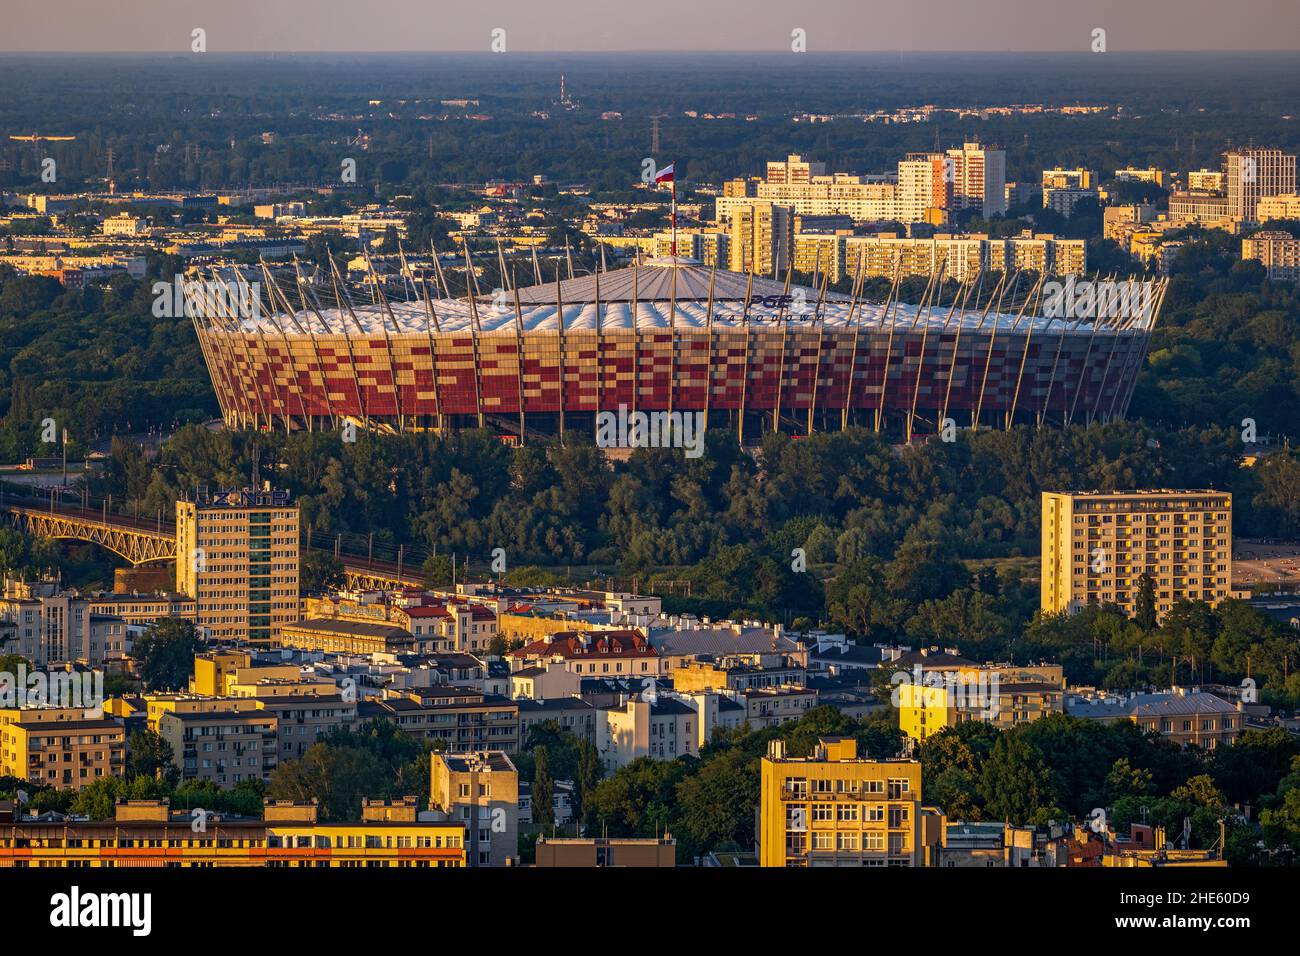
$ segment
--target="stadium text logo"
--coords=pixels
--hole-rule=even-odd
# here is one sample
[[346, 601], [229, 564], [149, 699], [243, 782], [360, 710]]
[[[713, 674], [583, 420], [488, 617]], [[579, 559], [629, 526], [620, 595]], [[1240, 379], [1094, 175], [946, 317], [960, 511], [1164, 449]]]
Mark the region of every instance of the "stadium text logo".
[[58, 671], [47, 672], [35, 670], [29, 672], [24, 664], [19, 663], [16, 672], [0, 671], [0, 707], [13, 708], [58, 707], [83, 709], [89, 717], [102, 715], [104, 699], [104, 674], [102, 670], [80, 672]]
[[1043, 289], [1043, 314], [1045, 318], [1101, 319], [1106, 318], [1142, 318], [1151, 314], [1154, 307], [1156, 295], [1154, 283], [1147, 281], [1077, 281], [1072, 277], [1063, 285], [1055, 280], [1045, 283]]
[[917, 663], [911, 672], [897, 671], [891, 675], [890, 682], [894, 689], [891, 693], [891, 703], [896, 707], [938, 707], [951, 708], [963, 713], [972, 713], [988, 721], [996, 718], [999, 708], [1000, 674], [996, 671], [961, 672], [957, 671], [923, 671]]
[[703, 455], [705, 425], [703, 412], [629, 412], [626, 405], [620, 404], [618, 412], [602, 411], [597, 414], [596, 446], [603, 448], [684, 448], [686, 458], [697, 458]]

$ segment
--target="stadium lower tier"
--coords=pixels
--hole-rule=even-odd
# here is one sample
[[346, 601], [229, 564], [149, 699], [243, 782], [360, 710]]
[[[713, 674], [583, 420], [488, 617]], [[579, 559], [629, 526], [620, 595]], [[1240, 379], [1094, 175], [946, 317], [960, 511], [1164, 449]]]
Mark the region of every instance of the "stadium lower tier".
[[519, 432], [563, 414], [608, 411], [704, 411], [714, 415], [778, 414], [822, 428], [883, 418], [932, 432], [946, 416], [958, 424], [1017, 421], [1081, 422], [1125, 416], [1145, 351], [1149, 332], [1139, 329], [926, 332], [921, 329], [690, 329], [595, 333], [591, 331], [423, 335], [279, 335], [200, 325], [199, 336], [225, 421], [234, 428], [331, 428], [348, 419], [395, 428], [454, 427], [518, 419]]

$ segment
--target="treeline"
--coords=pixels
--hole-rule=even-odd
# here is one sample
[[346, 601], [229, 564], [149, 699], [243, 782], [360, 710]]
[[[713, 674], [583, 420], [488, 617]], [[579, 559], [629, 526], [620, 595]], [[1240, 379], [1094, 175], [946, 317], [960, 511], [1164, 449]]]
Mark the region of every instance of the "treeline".
[[58, 443], [46, 443], [45, 419], [54, 419], [57, 437], [66, 428], [71, 456], [116, 433], [143, 432], [220, 415], [190, 319], [154, 317], [151, 283], [122, 276], [78, 290], [65, 290], [55, 278], [20, 275], [0, 264], [0, 462], [16, 462], [30, 456], [56, 456], [62, 452]]

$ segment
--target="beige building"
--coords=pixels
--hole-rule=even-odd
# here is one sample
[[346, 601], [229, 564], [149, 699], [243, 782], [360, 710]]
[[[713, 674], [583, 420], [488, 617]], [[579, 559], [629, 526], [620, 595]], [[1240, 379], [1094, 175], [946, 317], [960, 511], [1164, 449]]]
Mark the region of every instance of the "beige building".
[[943, 815], [921, 806], [921, 764], [914, 760], [874, 760], [859, 756], [854, 738], [830, 738], [821, 740], [812, 756], [788, 757], [783, 740], [770, 742], [768, 755], [761, 761], [760, 830], [760, 865], [767, 867], [844, 866], [895, 866], [910, 867], [934, 865], [942, 841]]
[[794, 208], [763, 200], [756, 201], [732, 208], [727, 223], [730, 251], [730, 271], [746, 273], [753, 271], [760, 276], [782, 275], [790, 263], [792, 255]]
[[979, 142], [968, 142], [957, 148], [948, 149], [944, 155], [953, 183], [952, 202], [956, 208], [978, 209], [984, 217], [1006, 214], [1007, 206], [1005, 188], [1005, 151], [982, 146]]
[[156, 732], [172, 746], [174, 763], [180, 768], [182, 781], [194, 780], [208, 781], [225, 790], [243, 781], [254, 780], [269, 781], [278, 761], [278, 718], [255, 706], [251, 700], [249, 709], [190, 710], [175, 709], [159, 713]]
[[1263, 197], [1259, 199], [1256, 209], [1257, 217], [1261, 223], [1276, 219], [1286, 219], [1293, 220], [1300, 219], [1300, 195], [1292, 193]]
[[768, 161], [766, 168], [766, 182], [773, 184], [807, 184], [812, 182], [815, 177], [826, 176], [826, 167], [824, 162], [812, 162], [799, 155], [789, 155], [785, 161]]
[[674, 255], [673, 249], [675, 240], [677, 256], [694, 259], [708, 266], [716, 265], [721, 269], [728, 269], [730, 261], [730, 237], [727, 232], [678, 228], [675, 238], [671, 230], [656, 233], [653, 238], [653, 255], [660, 258]]
[[62, 790], [78, 789], [105, 777], [122, 775], [125, 756], [125, 730], [121, 723], [108, 717], [88, 718], [86, 709], [77, 707], [0, 708], [0, 776], [13, 777]]
[[1044, 189], [1089, 189], [1096, 185], [1096, 174], [1092, 171], [1081, 168], [1069, 169], [1055, 168], [1042, 171], [1041, 184]]
[[1232, 553], [1231, 494], [1222, 492], [1157, 490], [1129, 492], [1042, 493], [1041, 609], [1048, 613], [1074, 612], [1089, 604], [1115, 603], [1131, 616], [1135, 614], [1141, 577], [1145, 573], [1153, 579], [1157, 614], [1162, 618], [1178, 600], [1203, 601], [1216, 605], [1231, 595]]
[[1244, 705], [1233, 705], [1219, 697], [1196, 688], [1176, 687], [1164, 692], [1123, 695], [1104, 694], [1088, 695], [1070, 695], [1066, 702], [1066, 711], [1070, 716], [1110, 724], [1127, 720], [1137, 724], [1142, 730], [1157, 734], [1183, 746], [1195, 746], [1210, 750], [1233, 743], [1245, 729]]
[[447, 821], [462, 824], [465, 828], [466, 861], [469, 866], [509, 866], [518, 864], [518, 811], [519, 789], [518, 772], [506, 753], [497, 749], [457, 755], [435, 753], [431, 755], [430, 809]]
[[580, 696], [582, 679], [578, 674], [568, 668], [562, 661], [548, 660], [543, 664], [523, 668], [510, 673], [511, 699], [526, 699], [539, 701]]
[[245, 640], [267, 644], [278, 638], [281, 627], [299, 619], [299, 510], [288, 503], [288, 492], [247, 490], [210, 493], [195, 502], [177, 501], [177, 590], [196, 600], [196, 623], [202, 635], [212, 640]]
[[386, 689], [382, 700], [367, 699], [358, 703], [358, 719], [382, 719], [391, 721], [407, 734], [422, 739], [441, 740], [447, 752], [463, 754], [486, 749], [516, 751], [519, 745], [519, 707], [513, 700], [469, 688], [446, 685], [396, 690]]
[[126, 622], [119, 616], [95, 613], [92, 601], [73, 591], [62, 591], [54, 580], [27, 582], [6, 577], [0, 603], [0, 635], [10, 631], [14, 644], [6, 649], [23, 657], [35, 667], [72, 662], [80, 662], [96, 667], [126, 658]]
[[1189, 171], [1187, 179], [1188, 189], [1193, 192], [1212, 193], [1221, 193], [1224, 189], [1224, 173], [1220, 171], [1202, 169], [1195, 171]]
[[[1278, 231], [1258, 232], [1249, 238], [1242, 240], [1242, 260], [1258, 260], [1265, 268], [1270, 279], [1291, 282], [1300, 281], [1300, 240], [1285, 232]], [[1264, 200], [1259, 205], [1263, 208]]]

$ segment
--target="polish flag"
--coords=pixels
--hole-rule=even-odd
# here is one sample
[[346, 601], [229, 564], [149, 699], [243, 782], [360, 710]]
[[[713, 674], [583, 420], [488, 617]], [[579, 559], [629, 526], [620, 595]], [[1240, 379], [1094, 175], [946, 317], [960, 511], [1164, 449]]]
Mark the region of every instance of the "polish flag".
[[656, 173], [655, 183], [657, 184], [666, 182], [671, 183], [675, 182], [674, 171], [674, 164], [670, 163], [668, 166]]

